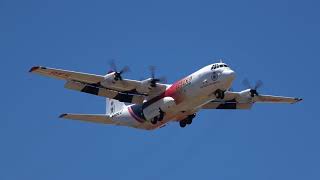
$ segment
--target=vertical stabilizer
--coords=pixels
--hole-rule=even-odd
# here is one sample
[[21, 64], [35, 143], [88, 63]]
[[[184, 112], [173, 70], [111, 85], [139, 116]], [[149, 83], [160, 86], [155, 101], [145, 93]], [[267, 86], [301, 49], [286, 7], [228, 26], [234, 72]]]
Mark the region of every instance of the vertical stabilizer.
[[126, 106], [125, 103], [123, 103], [117, 100], [106, 98], [106, 113], [107, 115], [111, 115], [120, 111]]

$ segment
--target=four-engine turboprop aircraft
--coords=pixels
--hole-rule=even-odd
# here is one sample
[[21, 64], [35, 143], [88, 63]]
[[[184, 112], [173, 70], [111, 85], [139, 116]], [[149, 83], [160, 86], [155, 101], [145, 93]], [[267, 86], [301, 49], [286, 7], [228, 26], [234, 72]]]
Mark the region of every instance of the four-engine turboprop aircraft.
[[148, 130], [152, 130], [163, 127], [170, 122], [179, 122], [181, 127], [183, 128], [191, 124], [197, 113], [202, 109], [250, 109], [256, 103], [295, 103], [303, 99], [297, 98], [276, 96], [264, 95], [259, 94], [257, 90], [261, 83], [257, 83], [256, 87], [247, 89], [240, 92], [233, 92], [229, 90], [235, 78], [235, 72], [226, 64], [221, 62], [209, 65], [182, 79], [173, 84], [169, 84], [161, 83], [161, 79], [155, 78], [153, 69], [151, 78], [141, 81], [126, 79], [122, 76], [124, 72], [128, 71], [128, 67], [118, 72], [113, 64], [114, 70], [104, 76], [38, 66], [31, 68], [30, 72], [67, 81], [66, 82], [65, 88], [107, 98], [107, 114], [62, 114], [60, 118], [115, 125], [124, 126]]

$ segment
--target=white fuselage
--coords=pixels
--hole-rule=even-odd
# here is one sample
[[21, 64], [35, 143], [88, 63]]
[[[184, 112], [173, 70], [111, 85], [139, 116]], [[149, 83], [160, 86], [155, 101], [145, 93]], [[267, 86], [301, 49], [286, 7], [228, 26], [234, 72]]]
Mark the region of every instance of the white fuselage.
[[[170, 121], [179, 121], [196, 112], [201, 108], [201, 106], [217, 98], [216, 97], [215, 92], [218, 90], [225, 91], [230, 88], [235, 77], [235, 73], [228, 66], [223, 63], [217, 63], [205, 67], [168, 87], [164, 93], [142, 105], [131, 105], [114, 114], [110, 115], [112, 119], [121, 125], [150, 130], [162, 127]], [[165, 115], [162, 121], [155, 125], [151, 123], [149, 117], [156, 116], [159, 109], [165, 110]]]

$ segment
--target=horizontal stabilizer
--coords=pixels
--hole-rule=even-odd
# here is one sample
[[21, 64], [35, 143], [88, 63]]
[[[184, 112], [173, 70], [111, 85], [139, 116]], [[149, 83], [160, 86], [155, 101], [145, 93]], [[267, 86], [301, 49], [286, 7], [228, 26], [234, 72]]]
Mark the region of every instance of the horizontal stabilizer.
[[63, 114], [59, 116], [61, 117], [60, 118], [75, 120], [77, 120], [89, 122], [95, 123], [108, 124], [116, 124], [108, 115], [102, 114]]

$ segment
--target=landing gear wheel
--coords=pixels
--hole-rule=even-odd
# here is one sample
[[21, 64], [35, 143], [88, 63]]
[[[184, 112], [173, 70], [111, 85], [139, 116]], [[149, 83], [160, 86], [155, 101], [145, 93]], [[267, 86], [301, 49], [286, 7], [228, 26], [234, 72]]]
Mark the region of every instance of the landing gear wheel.
[[220, 99], [224, 99], [225, 95], [225, 92], [219, 89], [217, 90], [216, 90], [214, 94], [216, 97], [216, 98]]
[[185, 128], [187, 124], [186, 122], [182, 121], [178, 122], [180, 123], [180, 127], [182, 128]]
[[193, 115], [190, 115], [186, 118], [180, 121], [179, 124], [180, 122], [180, 127], [185, 128], [187, 125], [191, 125], [193, 121], [193, 120], [196, 116], [196, 114], [191, 114]]
[[161, 122], [164, 118], [165, 114], [160, 108], [159, 110], [160, 114], [158, 120], [159, 121]]
[[151, 122], [153, 125], [156, 125], [158, 121], [158, 117], [156, 117], [152, 119]]
[[188, 118], [186, 121], [186, 122], [187, 125], [191, 125], [193, 121], [193, 119], [192, 118]]

